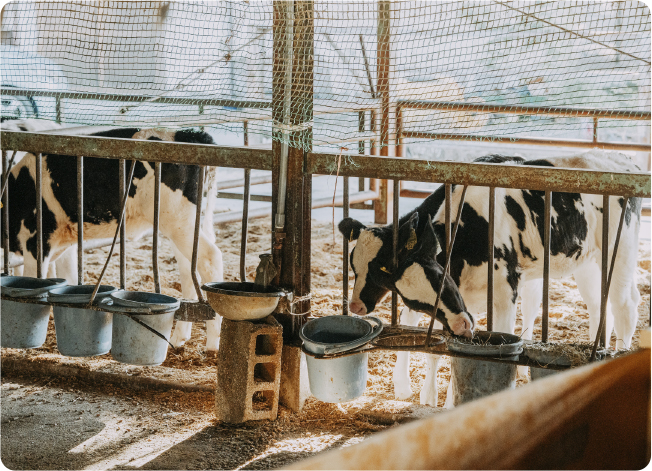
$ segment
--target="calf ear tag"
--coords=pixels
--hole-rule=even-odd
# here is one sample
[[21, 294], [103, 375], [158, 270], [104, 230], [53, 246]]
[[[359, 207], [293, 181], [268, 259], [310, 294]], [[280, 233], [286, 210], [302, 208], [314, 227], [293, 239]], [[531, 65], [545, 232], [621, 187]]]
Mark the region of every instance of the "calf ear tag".
[[417, 240], [416, 231], [412, 228], [407, 242], [405, 246], [406, 250], [412, 250], [416, 244]]
[[385, 267], [381, 267], [380, 270], [391, 275], [391, 272]]
[[352, 228], [349, 238], [349, 242], [352, 242], [353, 240], [353, 234], [354, 230]]

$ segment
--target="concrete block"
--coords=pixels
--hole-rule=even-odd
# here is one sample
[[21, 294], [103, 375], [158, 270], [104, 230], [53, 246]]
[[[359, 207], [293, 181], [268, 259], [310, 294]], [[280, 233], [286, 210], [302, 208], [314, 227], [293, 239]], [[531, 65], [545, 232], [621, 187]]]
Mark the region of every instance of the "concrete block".
[[230, 423], [240, 423], [251, 420], [275, 419], [278, 411], [282, 350], [282, 327], [271, 315], [257, 322], [223, 320], [217, 366], [216, 409], [216, 419]]

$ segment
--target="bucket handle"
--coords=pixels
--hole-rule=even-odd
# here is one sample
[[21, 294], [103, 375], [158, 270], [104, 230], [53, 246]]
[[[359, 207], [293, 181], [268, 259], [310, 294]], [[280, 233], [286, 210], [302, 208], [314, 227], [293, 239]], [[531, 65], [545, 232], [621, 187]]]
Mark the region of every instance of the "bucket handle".
[[381, 332], [383, 328], [382, 320], [376, 317], [372, 316], [368, 316], [364, 319], [368, 319], [377, 324], [373, 327], [371, 332], [363, 337], [360, 338], [353, 342], [332, 346], [334, 347], [326, 347], [324, 350], [324, 355], [340, 353], [346, 351], [352, 350], [361, 346], [369, 342], [378, 336]]

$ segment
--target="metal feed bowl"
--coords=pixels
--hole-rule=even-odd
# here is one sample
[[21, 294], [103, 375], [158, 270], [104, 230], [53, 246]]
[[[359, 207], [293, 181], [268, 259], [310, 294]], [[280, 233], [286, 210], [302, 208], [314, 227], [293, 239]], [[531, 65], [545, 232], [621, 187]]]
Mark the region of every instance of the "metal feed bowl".
[[257, 285], [252, 282], [211, 282], [203, 285], [202, 290], [206, 292], [208, 301], [215, 312], [228, 319], [237, 321], [262, 319], [272, 313], [276, 308], [281, 297], [285, 296], [286, 292], [275, 287]]

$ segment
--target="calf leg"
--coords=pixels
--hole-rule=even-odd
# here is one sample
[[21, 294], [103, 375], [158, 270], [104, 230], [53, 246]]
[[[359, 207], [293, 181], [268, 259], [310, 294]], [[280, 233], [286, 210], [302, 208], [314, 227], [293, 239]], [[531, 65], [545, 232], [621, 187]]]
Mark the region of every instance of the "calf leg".
[[67, 249], [58, 257], [54, 263], [56, 267], [57, 277], [66, 279], [69, 285], [76, 285], [78, 281], [77, 270], [78, 272], [77, 245], [73, 245]]
[[[179, 267], [182, 296], [184, 299], [193, 300], [198, 299], [191, 276], [191, 264], [179, 251], [173, 243], [172, 245], [173, 251]], [[169, 342], [176, 347], [182, 346], [191, 338], [192, 322], [182, 321], [177, 321], [172, 335]]]
[[[638, 318], [638, 305], [640, 301], [640, 294], [636, 285], [636, 269], [638, 250], [638, 224], [635, 224], [628, 235], [623, 229], [623, 239], [629, 235], [631, 240], [622, 240], [615, 263], [609, 294], [609, 299], [613, 314], [616, 337], [616, 349], [630, 348], [633, 335], [635, 331]], [[634, 228], [636, 233], [630, 234]]]
[[[405, 351], [400, 351], [396, 353], [396, 360], [393, 373], [394, 392], [396, 399], [403, 400], [408, 399], [412, 394], [411, 384], [409, 373], [409, 352]], [[405, 306], [400, 313], [399, 322], [404, 325], [416, 326], [423, 314], [410, 310]]]
[[[572, 272], [579, 291], [586, 306], [589, 313], [589, 341], [593, 342], [597, 334], [600, 318], [601, 294], [601, 270], [598, 264], [594, 262], [587, 262]], [[608, 308], [606, 322], [607, 339], [610, 339], [613, 328], [613, 316], [609, 307]]]
[[[539, 278], [534, 280], [530, 280], [524, 283], [521, 293], [521, 303], [522, 323], [521, 338], [527, 340], [531, 340], [533, 336], [534, 324], [539, 311], [539, 307], [542, 301], [542, 290], [543, 292], [542, 282]], [[518, 365], [517, 370], [519, 376], [527, 377], [528, 366]]]

